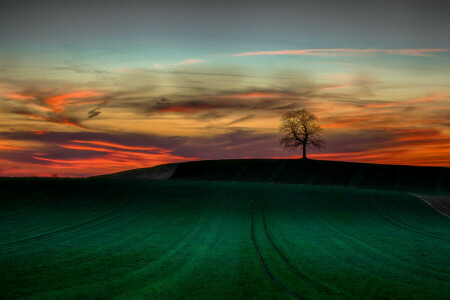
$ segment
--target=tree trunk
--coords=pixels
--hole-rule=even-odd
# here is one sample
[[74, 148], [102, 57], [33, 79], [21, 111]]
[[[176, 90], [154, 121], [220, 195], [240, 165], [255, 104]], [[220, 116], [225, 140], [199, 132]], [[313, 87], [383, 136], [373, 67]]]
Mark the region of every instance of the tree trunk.
[[306, 152], [306, 145], [302, 145], [304, 146], [302, 147], [303, 153], [302, 160], [306, 160], [307, 159]]

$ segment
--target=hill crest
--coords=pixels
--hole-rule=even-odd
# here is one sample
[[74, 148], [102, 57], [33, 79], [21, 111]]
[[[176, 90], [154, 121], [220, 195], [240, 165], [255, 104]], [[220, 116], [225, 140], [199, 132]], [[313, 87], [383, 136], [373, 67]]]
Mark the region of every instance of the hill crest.
[[450, 193], [450, 168], [442, 167], [431, 167], [375, 164], [331, 161], [288, 159], [233, 159], [229, 160], [208, 160], [166, 164], [148, 168], [134, 169], [106, 175], [96, 176], [102, 178], [165, 180], [189, 180], [224, 181], [265, 182], [299, 184], [311, 184], [334, 185], [403, 190], [419, 192], [423, 190], [429, 192]]

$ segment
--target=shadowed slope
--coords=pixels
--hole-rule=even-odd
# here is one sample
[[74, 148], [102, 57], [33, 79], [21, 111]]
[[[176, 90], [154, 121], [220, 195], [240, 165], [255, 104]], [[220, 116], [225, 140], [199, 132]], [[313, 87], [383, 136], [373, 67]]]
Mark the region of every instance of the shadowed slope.
[[142, 178], [155, 179], [155, 175], [160, 173], [161, 167], [166, 166], [171, 170], [175, 169], [169, 179], [220, 181], [242, 181], [288, 183], [300, 184], [298, 183], [352, 186], [410, 191], [420, 193], [427, 193], [450, 194], [450, 169], [443, 167], [423, 167], [356, 163], [329, 161], [286, 159], [239, 159], [237, 160], [222, 160], [198, 161], [158, 166], [153, 168], [132, 170], [103, 176], [109, 178]]
[[95, 177], [105, 177], [113, 179], [139, 179], [162, 180], [166, 180], [171, 178], [177, 168], [178, 164], [174, 163], [175, 164], [168, 164], [160, 165], [150, 168], [144, 168], [134, 169], [107, 175], [97, 176]]

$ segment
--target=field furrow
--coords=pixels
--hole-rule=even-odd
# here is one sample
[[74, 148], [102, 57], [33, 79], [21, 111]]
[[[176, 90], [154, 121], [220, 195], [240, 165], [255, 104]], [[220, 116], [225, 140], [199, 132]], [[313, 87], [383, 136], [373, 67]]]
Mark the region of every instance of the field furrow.
[[260, 263], [266, 273], [272, 281], [282, 289], [285, 293], [289, 295], [295, 299], [305, 299], [305, 298], [297, 295], [279, 281], [272, 273], [267, 266], [262, 255], [255, 238], [254, 219], [254, 214], [253, 199], [251, 202], [251, 235], [253, 243], [254, 248], [256, 252]]
[[103, 298], [114, 299], [231, 299], [381, 299], [450, 299], [450, 243], [446, 239], [450, 234], [450, 221], [416, 198], [405, 193], [324, 186], [228, 182], [121, 180], [103, 179], [77, 180], [66, 179], [48, 180], [15, 179], [0, 183], [0, 188], [15, 190], [5, 194], [7, 199], [0, 199], [0, 298], [43, 299]]

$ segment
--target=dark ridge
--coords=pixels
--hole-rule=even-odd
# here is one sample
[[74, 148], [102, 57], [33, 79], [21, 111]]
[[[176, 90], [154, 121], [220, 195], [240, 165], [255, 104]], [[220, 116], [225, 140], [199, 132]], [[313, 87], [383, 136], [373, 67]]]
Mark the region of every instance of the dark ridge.
[[[424, 193], [450, 194], [450, 168], [374, 164], [311, 160], [289, 159], [237, 159], [235, 160], [219, 160], [197, 161], [157, 166], [153, 168], [138, 169], [100, 176], [107, 178], [139, 178], [156, 179], [187, 180], [222, 181], [265, 182], [297, 184], [309, 184], [332, 185], [373, 188]], [[162, 173], [169, 176], [157, 176]]]

